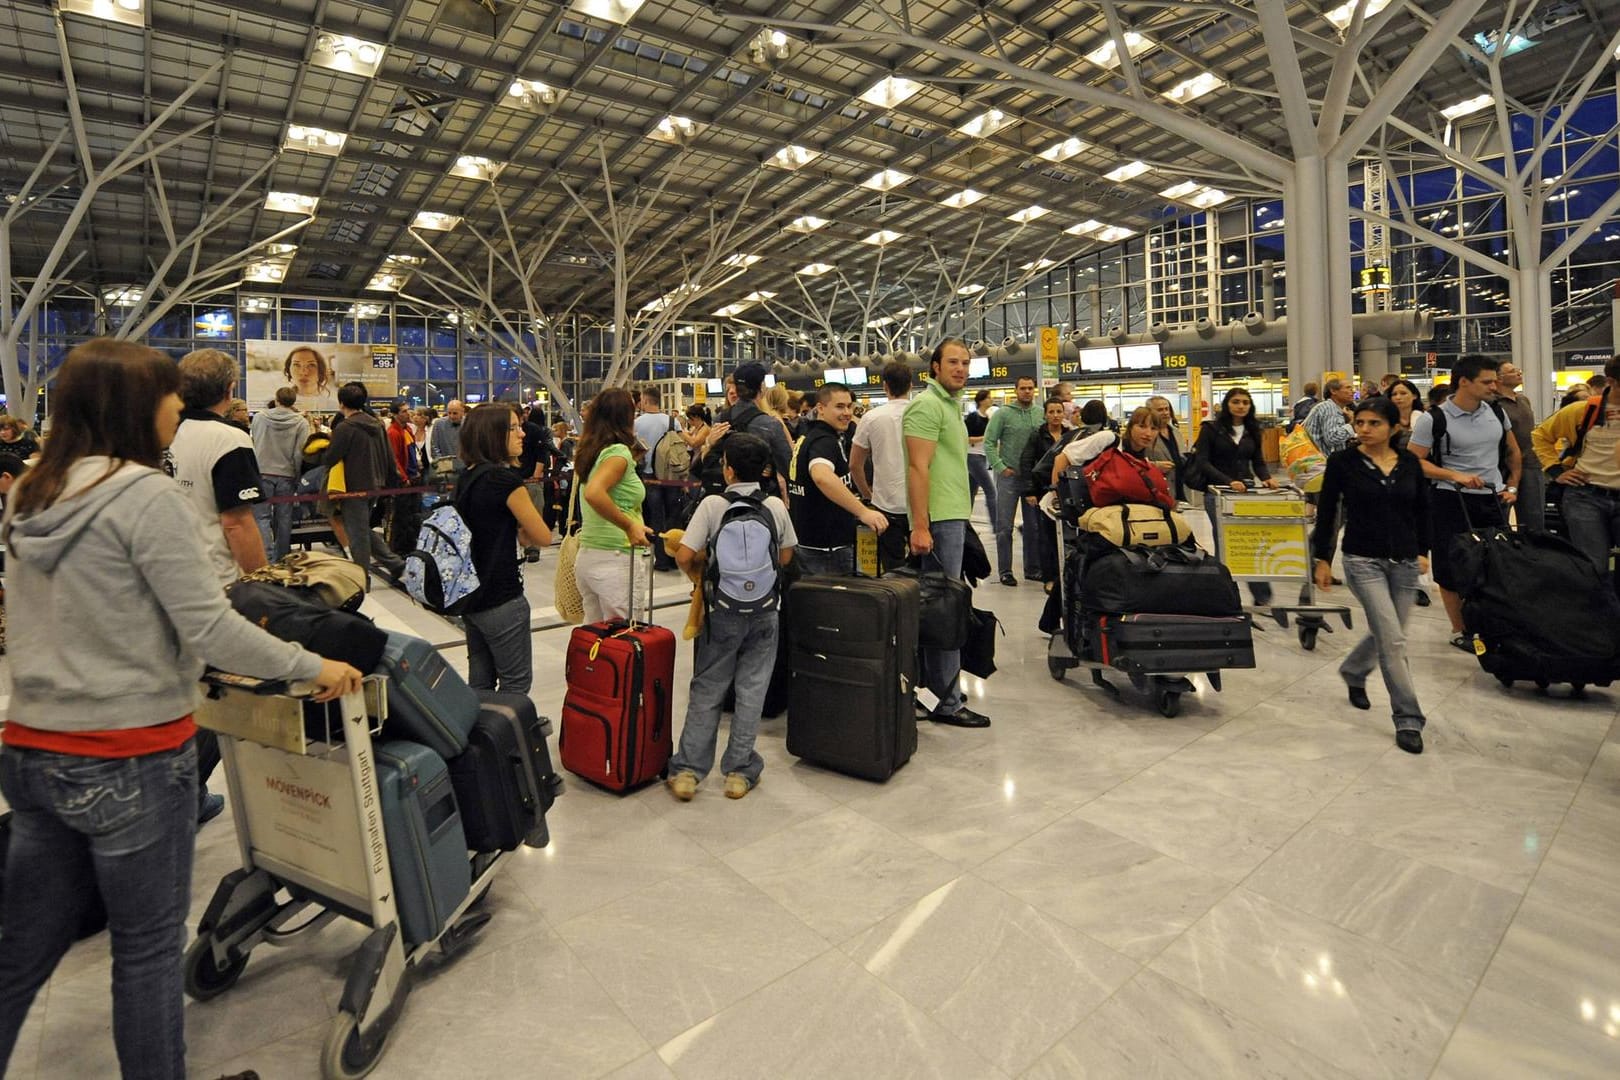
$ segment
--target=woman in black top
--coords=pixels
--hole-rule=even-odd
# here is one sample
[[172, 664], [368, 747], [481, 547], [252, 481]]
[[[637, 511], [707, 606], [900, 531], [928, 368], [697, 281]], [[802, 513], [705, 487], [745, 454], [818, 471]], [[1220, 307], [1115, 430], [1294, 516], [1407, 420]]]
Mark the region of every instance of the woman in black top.
[[1427, 486], [1417, 457], [1390, 444], [1400, 418], [1398, 408], [1386, 397], [1375, 397], [1357, 405], [1353, 423], [1361, 442], [1331, 455], [1325, 470], [1312, 543], [1315, 584], [1326, 592], [1331, 586], [1331, 567], [1341, 502], [1345, 519], [1343, 546], [1344, 579], [1363, 607], [1370, 633], [1350, 653], [1338, 668], [1354, 708], [1370, 709], [1365, 685], [1376, 659], [1390, 697], [1397, 745], [1407, 753], [1421, 753], [1424, 721], [1406, 654], [1405, 628], [1417, 590], [1419, 573], [1426, 571], [1430, 540]]
[[[1214, 488], [1227, 487], [1236, 492], [1245, 492], [1250, 486], [1279, 487], [1278, 482], [1270, 476], [1264, 457], [1261, 430], [1254, 414], [1252, 398], [1244, 387], [1234, 387], [1224, 395], [1217, 417], [1201, 428], [1195, 448], [1199, 472], [1210, 488], [1203, 501], [1218, 545], [1221, 533], [1218, 523], [1219, 495]], [[1249, 587], [1253, 603], [1258, 606], [1268, 605], [1272, 597], [1271, 585], [1266, 582], [1251, 582]]]
[[467, 632], [468, 681], [472, 688], [526, 694], [532, 685], [532, 651], [529, 608], [519, 567], [518, 543], [539, 547], [550, 546], [551, 532], [531, 500], [518, 470], [510, 464], [521, 456], [525, 432], [518, 414], [509, 406], [492, 403], [472, 409], [462, 423], [459, 454], [468, 467], [457, 483], [454, 503], [472, 535], [471, 555], [481, 583], [461, 615]]
[[1391, 445], [1397, 450], [1406, 448], [1411, 432], [1413, 418], [1424, 411], [1422, 394], [1414, 384], [1403, 378], [1394, 382], [1384, 394], [1397, 408], [1399, 416], [1398, 425], [1391, 439]]

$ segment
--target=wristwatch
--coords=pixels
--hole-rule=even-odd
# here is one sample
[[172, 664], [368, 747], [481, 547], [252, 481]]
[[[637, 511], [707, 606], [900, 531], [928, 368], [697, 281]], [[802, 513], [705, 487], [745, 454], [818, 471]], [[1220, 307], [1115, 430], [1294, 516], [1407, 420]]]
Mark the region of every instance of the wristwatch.
[[1518, 489], [1516, 486], [1508, 486], [1503, 489], [1509, 493], [1516, 493]]

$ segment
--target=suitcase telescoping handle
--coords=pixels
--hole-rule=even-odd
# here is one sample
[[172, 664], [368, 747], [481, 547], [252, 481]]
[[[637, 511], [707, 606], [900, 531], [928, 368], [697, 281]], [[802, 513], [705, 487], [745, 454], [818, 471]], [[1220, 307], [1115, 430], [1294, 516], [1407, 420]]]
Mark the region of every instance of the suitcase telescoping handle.
[[[1481, 496], [1470, 496], [1459, 487], [1453, 490], [1461, 505], [1465, 524], [1468, 531], [1475, 533], [1500, 529], [1505, 523], [1505, 515], [1499, 515], [1499, 520], [1485, 523], [1483, 526], [1475, 521], [1470, 507], [1481, 504], [1472, 501]], [[1493, 505], [1497, 505], [1497, 489], [1495, 485], [1487, 484], [1480, 489], [1488, 494], [1484, 497], [1489, 499]]]
[[[654, 599], [654, 587], [653, 556], [650, 547], [631, 546], [628, 551], [627, 566], [629, 577], [628, 606], [627, 620], [632, 629], [639, 625], [649, 625], [653, 622]], [[638, 561], [643, 564], [642, 570], [646, 581], [646, 602], [644, 610], [645, 618], [640, 620], [636, 617], [638, 613], [636, 589], [636, 574]], [[655, 543], [662, 540], [654, 539]]]

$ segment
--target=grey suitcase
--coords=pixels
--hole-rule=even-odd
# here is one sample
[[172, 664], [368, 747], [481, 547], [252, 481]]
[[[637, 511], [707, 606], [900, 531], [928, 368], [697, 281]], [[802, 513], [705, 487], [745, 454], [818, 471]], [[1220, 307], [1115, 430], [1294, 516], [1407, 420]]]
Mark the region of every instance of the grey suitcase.
[[457, 802], [446, 763], [433, 750], [416, 743], [396, 739], [378, 744], [374, 749], [385, 833], [399, 922], [407, 949], [437, 937], [453, 911], [467, 897], [471, 882], [471, 866]]

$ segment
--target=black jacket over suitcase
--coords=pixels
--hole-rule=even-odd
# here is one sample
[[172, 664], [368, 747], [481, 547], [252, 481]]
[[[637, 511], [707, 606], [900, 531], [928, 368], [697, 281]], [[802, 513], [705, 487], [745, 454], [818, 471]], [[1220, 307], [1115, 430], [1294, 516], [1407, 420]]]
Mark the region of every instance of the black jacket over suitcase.
[[1128, 614], [1091, 616], [1086, 631], [1089, 656], [1131, 675], [1217, 671], [1224, 668], [1255, 668], [1251, 623], [1246, 616], [1212, 617], [1179, 615]]
[[909, 760], [916, 748], [915, 692], [919, 602], [917, 581], [892, 577], [880, 579], [811, 577], [792, 585], [789, 612], [791, 652], [787, 751], [808, 761], [853, 776], [883, 781]]
[[1210, 617], [1232, 617], [1242, 614], [1242, 599], [1229, 570], [1218, 560], [1192, 545], [1147, 549], [1118, 548], [1097, 537], [1086, 540], [1086, 554], [1079, 587], [1079, 607], [1083, 612], [1182, 615]]
[[1475, 638], [1475, 650], [1482, 668], [1506, 684], [1516, 680], [1605, 685], [1620, 678], [1620, 602], [1588, 558], [1566, 540], [1543, 532], [1491, 530], [1463, 534], [1454, 540], [1453, 563], [1463, 603], [1464, 630]]
[[469, 734], [467, 748], [448, 763], [469, 850], [481, 852], [510, 851], [521, 845], [544, 848], [550, 840], [545, 816], [564, 784], [553, 768], [546, 741], [551, 726], [526, 695], [480, 691], [481, 714]]

